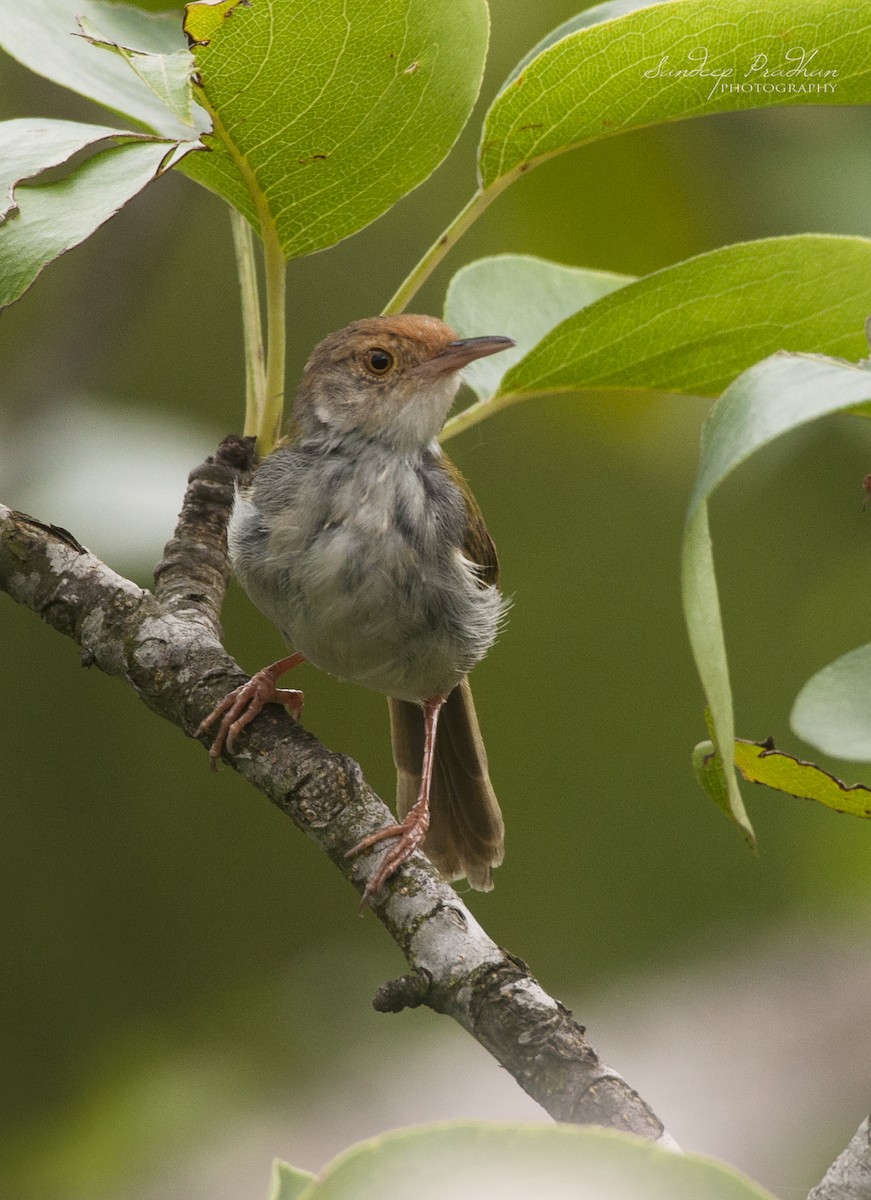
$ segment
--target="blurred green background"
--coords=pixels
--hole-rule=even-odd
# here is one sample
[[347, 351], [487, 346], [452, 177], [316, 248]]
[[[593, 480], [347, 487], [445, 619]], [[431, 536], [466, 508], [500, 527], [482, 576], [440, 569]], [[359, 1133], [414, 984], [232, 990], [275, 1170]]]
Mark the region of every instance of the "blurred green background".
[[[727, 1157], [783, 1195], [802, 1195], [848, 1138], [867, 1107], [871, 827], [746, 786], [762, 854], [755, 859], [693, 782], [689, 751], [704, 735], [702, 700], [681, 621], [678, 581], [679, 538], [706, 404], [696, 399], [580, 396], [528, 402], [452, 442], [497, 541], [514, 607], [506, 633], [475, 675], [476, 697], [509, 834], [494, 893], [465, 897], [495, 939], [527, 960], [546, 988], [572, 1005], [598, 1047], [648, 1098], [683, 1145]], [[148, 711], [120, 683], [80, 667], [75, 647], [0, 597], [3, 819], [0, 841], [0, 1195], [21, 1200], [264, 1197], [274, 1153], [314, 1170], [352, 1140], [395, 1125], [449, 1116], [543, 1116], [460, 1030], [427, 1012], [376, 1016], [370, 996], [404, 964], [374, 918], [357, 920], [355, 894], [287, 820], [227, 769], [212, 777], [203, 751]], [[188, 470], [240, 423], [244, 379], [229, 220], [219, 199], [171, 174], [52, 267], [0, 323], [0, 499], [62, 526], [144, 586], [172, 526]], [[871, 235], [871, 136], [864, 112], [806, 108], [715, 118], [627, 135], [551, 161], [514, 186], [486, 213], [414, 304], [437, 314], [451, 273], [480, 254], [514, 251], [638, 275], [732, 241], [805, 231]], [[871, 516], [861, 511], [861, 481], [871, 458], [868, 424], [844, 418], [813, 425], [763, 453], [715, 498], [713, 522], [740, 733], [808, 754], [787, 728], [792, 697], [815, 669], [870, 637], [866, 581]], [[290, 388], [313, 342], [351, 319], [375, 312], [471, 192], [479, 117], [506, 73], [538, 38], [581, 6], [566, 0], [524, 6], [492, 0], [492, 48], [480, 106], [460, 144], [437, 174], [380, 221], [332, 250], [289, 265]], [[359, 758], [372, 784], [390, 799], [393, 785], [384, 700], [301, 668], [308, 726], [329, 745]], [[0, 116], [48, 115], [102, 120], [95, 109], [2, 59]], [[279, 656], [280, 638], [233, 585], [225, 609], [226, 646], [249, 671]], [[839, 772], [871, 782], [871, 772], [840, 764]]]

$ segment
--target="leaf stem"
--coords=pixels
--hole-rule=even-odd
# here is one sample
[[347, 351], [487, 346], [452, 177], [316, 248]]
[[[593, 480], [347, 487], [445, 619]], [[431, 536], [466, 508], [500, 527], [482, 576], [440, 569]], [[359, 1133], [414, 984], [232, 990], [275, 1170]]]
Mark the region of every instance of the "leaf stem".
[[383, 310], [384, 316], [402, 312], [416, 293], [454, 245], [510, 181], [507, 176], [485, 189], [479, 189], [422, 257], [403, 282]]
[[257, 452], [262, 459], [273, 450], [279, 438], [283, 414], [285, 382], [286, 329], [286, 261], [275, 226], [271, 219], [263, 219], [262, 225], [267, 321], [267, 349], [264, 403], [257, 431]]
[[462, 432], [498, 412], [507, 406], [531, 397], [518, 393], [507, 393], [481, 399], [470, 405], [447, 421], [440, 434], [438, 439], [440, 443]]
[[[285, 317], [286, 297], [286, 260], [268, 203], [247, 160], [227, 132], [219, 115], [201, 89], [197, 89], [197, 97], [206, 109], [212, 119], [214, 135], [222, 141], [246, 184], [259, 222], [263, 247], [266, 311], [266, 355], [263, 388], [255, 427], [251, 432], [256, 433], [258, 454], [263, 458], [274, 449], [279, 436], [283, 412], [286, 341]], [[249, 412], [246, 405], [246, 433]], [[262, 330], [258, 303], [258, 321]]]
[[231, 225], [240, 287], [246, 373], [246, 390], [244, 434], [249, 437], [257, 434], [264, 409], [266, 390], [265, 361], [262, 325], [253, 232], [249, 223], [239, 211], [230, 207]]

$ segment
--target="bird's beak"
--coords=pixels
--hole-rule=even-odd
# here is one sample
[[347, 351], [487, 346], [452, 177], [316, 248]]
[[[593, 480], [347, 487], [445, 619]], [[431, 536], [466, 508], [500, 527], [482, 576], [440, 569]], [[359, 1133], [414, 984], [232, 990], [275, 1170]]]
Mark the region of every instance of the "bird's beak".
[[483, 336], [452, 341], [441, 351], [418, 368], [419, 373], [434, 375], [458, 370], [474, 360], [500, 352], [514, 346], [514, 339], [502, 336]]

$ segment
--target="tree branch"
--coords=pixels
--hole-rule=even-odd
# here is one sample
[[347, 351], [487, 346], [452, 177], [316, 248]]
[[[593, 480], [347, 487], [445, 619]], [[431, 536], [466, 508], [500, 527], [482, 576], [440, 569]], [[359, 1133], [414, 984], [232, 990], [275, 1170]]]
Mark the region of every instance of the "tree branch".
[[871, 1200], [871, 1127], [867, 1116], [846, 1148], [831, 1166], [821, 1181], [808, 1195], [808, 1200]]
[[[80, 645], [84, 660], [125, 681], [147, 706], [191, 735], [218, 700], [247, 677], [221, 647], [218, 616], [228, 577], [225, 530], [235, 482], [252, 468], [252, 440], [231, 437], [191, 475], [179, 524], [157, 569], [154, 595], [112, 571], [66, 532], [0, 506], [0, 589]], [[381, 1012], [423, 1004], [456, 1020], [557, 1120], [605, 1125], [675, 1146], [656, 1115], [620, 1075], [602, 1063], [567, 1009], [544, 992], [524, 963], [495, 946], [455, 892], [419, 852], [390, 881], [371, 906], [405, 955], [414, 973], [381, 988], [374, 1003]], [[329, 751], [278, 706], [270, 705], [246, 730], [239, 749], [223, 758], [313, 839], [361, 892], [383, 852], [344, 857], [361, 839], [394, 821], [391, 813], [364, 781], [360, 768], [351, 758]]]

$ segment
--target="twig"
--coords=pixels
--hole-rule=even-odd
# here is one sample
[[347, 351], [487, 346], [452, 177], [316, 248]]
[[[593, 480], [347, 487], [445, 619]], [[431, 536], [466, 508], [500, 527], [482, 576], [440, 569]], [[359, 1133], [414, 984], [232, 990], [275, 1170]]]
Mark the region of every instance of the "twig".
[[189, 615], [203, 621], [217, 639], [221, 639], [220, 610], [231, 570], [227, 555], [226, 536], [227, 514], [232, 503], [235, 481], [244, 482], [253, 470], [255, 458], [255, 436], [237, 437], [231, 435], [222, 442], [214, 459], [209, 458], [191, 473], [176, 529], [154, 571], [155, 597], [170, 612]]
[[[154, 595], [117, 574], [78, 544], [71, 534], [0, 506], [0, 588], [79, 644], [86, 660], [128, 683], [146, 705], [191, 735], [213, 704], [246, 677], [221, 646], [218, 615], [227, 580], [225, 527], [235, 481], [251, 467], [250, 440], [227, 438], [215, 456], [192, 473], [179, 524], [158, 568]], [[621, 1076], [603, 1064], [567, 1009], [544, 992], [524, 963], [496, 947], [458, 896], [419, 852], [399, 871], [371, 906], [405, 955], [414, 974], [383, 988], [375, 1002], [379, 1009], [392, 1011], [422, 1003], [455, 1019], [477, 1039], [556, 1120], [606, 1125], [675, 1146], [659, 1119]], [[283, 811], [318, 844], [360, 892], [382, 857], [378, 852], [346, 859], [344, 854], [366, 836], [393, 821], [391, 812], [366, 784], [357, 763], [324, 747], [278, 706], [269, 706], [245, 732], [239, 749], [223, 758]]]
[[821, 1181], [808, 1195], [808, 1200], [871, 1200], [871, 1127], [867, 1116], [846, 1148], [833, 1163]]

